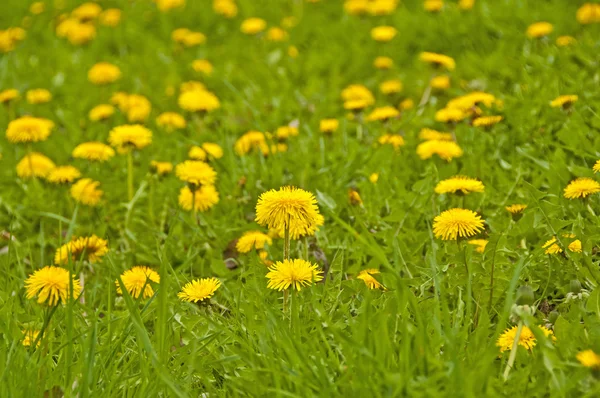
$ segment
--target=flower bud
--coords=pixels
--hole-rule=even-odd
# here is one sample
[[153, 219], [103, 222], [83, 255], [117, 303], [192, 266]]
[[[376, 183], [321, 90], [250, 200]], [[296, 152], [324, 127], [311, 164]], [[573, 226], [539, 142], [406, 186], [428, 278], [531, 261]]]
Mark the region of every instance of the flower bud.
[[530, 286], [524, 285], [519, 288], [517, 292], [516, 304], [520, 306], [528, 305], [529, 306], [533, 305], [535, 299], [533, 290]]
[[582, 288], [582, 287], [581, 283], [577, 280], [571, 280], [570, 283], [569, 287], [569, 291], [574, 294], [578, 294], [581, 292]]

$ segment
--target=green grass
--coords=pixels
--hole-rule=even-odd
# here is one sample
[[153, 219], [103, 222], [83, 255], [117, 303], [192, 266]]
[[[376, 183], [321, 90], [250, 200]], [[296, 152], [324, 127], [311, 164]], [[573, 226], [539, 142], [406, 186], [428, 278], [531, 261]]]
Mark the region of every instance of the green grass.
[[[231, 20], [215, 15], [209, 1], [188, 1], [185, 9], [161, 14], [150, 1], [101, 1], [102, 7], [123, 9], [122, 23], [116, 28], [99, 27], [97, 37], [85, 46], [74, 46], [54, 33], [56, 17], [81, 3], [67, 0], [62, 11], [46, 0], [46, 12], [31, 18], [26, 37], [12, 52], [0, 54], [0, 89], [48, 88], [55, 98], [48, 104], [30, 105], [23, 98], [13, 106], [16, 116], [31, 114], [53, 120], [57, 126], [48, 140], [32, 146], [59, 164], [72, 164], [103, 185], [105, 203], [97, 209], [75, 204], [65, 187], [17, 177], [15, 167], [28, 148], [0, 138], [0, 229], [4, 231], [0, 246], [0, 397], [75, 396], [346, 396], [369, 397], [414, 396], [596, 396], [600, 394], [599, 373], [580, 366], [575, 354], [589, 348], [600, 354], [600, 292], [598, 194], [586, 200], [565, 200], [562, 189], [575, 177], [593, 177], [592, 166], [600, 157], [599, 25], [578, 25], [575, 15], [583, 1], [477, 0], [474, 9], [461, 12], [451, 0], [440, 14], [425, 13], [420, 0], [404, 0], [391, 16], [361, 17], [345, 15], [342, 1], [238, 0], [239, 14]], [[254, 209], [259, 194], [290, 183], [315, 193], [326, 224], [309, 241], [309, 260], [329, 270], [325, 281], [291, 295], [290, 309], [282, 312], [282, 293], [267, 289], [266, 269], [255, 254], [235, 256], [236, 270], [227, 269], [224, 262], [228, 243], [255, 228]], [[127, 159], [119, 154], [99, 167], [70, 157], [72, 149], [83, 141], [106, 141], [111, 128], [128, 122], [119, 111], [107, 122], [90, 122], [86, 116], [93, 105], [107, 103], [115, 90], [146, 95], [154, 107], [146, 124], [153, 132], [153, 145], [134, 154], [135, 198], [127, 202]], [[85, 303], [71, 302], [53, 310], [25, 298], [24, 281], [33, 271], [51, 263], [56, 249], [71, 237], [93, 234], [108, 239], [110, 251], [99, 264], [69, 264], [75, 273], [85, 272]], [[215, 164], [220, 202], [194, 224], [191, 214], [180, 209], [176, 198], [183, 183], [173, 175], [158, 180], [148, 172], [150, 160], [183, 162], [190, 146], [207, 141], [217, 142], [226, 152]], [[416, 108], [385, 124], [348, 121], [339, 95], [347, 84], [362, 83], [374, 91], [377, 106], [396, 105], [406, 97], [418, 104], [434, 72], [417, 59], [421, 51], [441, 52], [457, 60], [450, 90], [434, 93], [422, 109]], [[523, 321], [529, 326], [551, 324], [557, 341], [540, 338], [531, 353], [520, 347], [508, 381], [502, 379], [509, 353], [500, 355], [495, 343], [501, 332], [515, 324], [510, 316], [519, 286], [533, 287], [537, 312]], [[167, 87], [198, 79], [219, 97], [223, 107], [200, 120], [186, 113], [189, 128], [169, 135], [153, 121], [163, 111], [179, 111], [177, 97], [164, 94]], [[475, 90], [487, 91], [504, 101], [503, 121], [487, 131], [464, 122], [450, 127], [436, 122], [433, 115], [451, 99]], [[486, 219], [487, 250], [481, 255], [471, 246], [434, 238], [432, 220], [443, 210], [464, 205]], [[240, 158], [232, 149], [236, 139], [248, 130], [271, 131], [298, 119], [300, 135], [289, 140], [289, 151], [265, 157], [255, 153]], [[139, 263], [156, 269], [162, 279], [154, 297], [146, 301], [116, 294], [115, 281], [123, 271]], [[437, 158], [422, 161], [415, 153], [422, 127], [454, 132], [465, 155], [448, 163]], [[273, 27], [292, 14], [298, 21], [286, 43], [271, 43], [238, 32], [242, 19], [258, 15]], [[190, 279], [215, 276], [223, 283], [209, 304], [195, 305], [178, 301], [177, 294]], [[479, 178], [487, 188], [462, 199], [433, 193], [436, 182], [457, 174]], [[124, 77], [108, 87], [96, 87], [87, 81], [87, 69], [101, 60], [118, 64]], [[547, 256], [541, 246], [553, 236], [572, 232], [582, 241], [583, 253]], [[21, 25], [31, 2], [4, 0], [0, 6], [0, 29]], [[205, 33], [207, 44], [178, 50], [169, 35], [181, 26]], [[370, 290], [355, 276], [365, 268], [378, 268], [388, 291]], [[397, 27], [398, 35], [391, 43], [378, 44], [370, 39], [370, 28], [385, 24]], [[524, 35], [528, 25], [541, 20], [553, 23], [554, 31], [547, 39], [531, 40]], [[22, 329], [41, 329], [48, 318], [46, 333], [38, 350], [22, 346]], [[399, 97], [384, 97], [378, 90], [379, 82], [398, 77], [405, 86]], [[571, 113], [551, 108], [548, 103], [560, 94], [580, 95]], [[406, 144], [397, 152], [376, 142], [386, 132], [403, 134]], [[319, 119], [338, 118], [341, 126], [331, 138], [319, 133]], [[192, 71], [191, 61], [203, 58], [212, 62], [216, 70], [208, 77]], [[514, 223], [503, 207], [517, 202], [529, 205], [522, 219]], [[373, 69], [372, 60], [381, 54], [394, 58], [395, 66], [386, 72]], [[586, 295], [567, 301], [571, 280], [581, 281]], [[358, 188], [365, 206], [350, 206], [347, 189]], [[560, 35], [573, 35], [578, 43], [561, 49], [553, 41]], [[283, 240], [269, 247], [270, 259], [282, 259]], [[292, 257], [304, 257], [305, 241], [292, 242]], [[0, 128], [5, 129], [11, 119], [6, 108], [0, 110]], [[289, 44], [300, 50], [296, 60], [286, 55]], [[377, 185], [367, 179], [372, 172], [380, 173]], [[560, 314], [551, 323], [550, 310]]]

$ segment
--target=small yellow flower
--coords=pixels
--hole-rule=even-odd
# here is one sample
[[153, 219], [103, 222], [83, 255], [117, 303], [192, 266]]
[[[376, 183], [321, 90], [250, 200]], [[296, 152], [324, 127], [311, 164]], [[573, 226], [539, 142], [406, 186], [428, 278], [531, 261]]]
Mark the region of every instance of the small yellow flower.
[[376, 184], [377, 183], [379, 178], [379, 174], [377, 173], [373, 173], [369, 176], [369, 180], [372, 184]]
[[193, 47], [202, 44], [206, 42], [206, 37], [203, 33], [199, 32], [195, 32], [190, 30], [186, 28], [179, 28], [172, 32], [171, 36], [172, 40], [186, 47]]
[[[600, 369], [600, 355], [596, 354], [593, 350], [589, 349], [578, 353], [576, 357], [579, 362], [584, 366], [594, 369]], [[600, 9], [599, 12], [600, 14]]]
[[178, 198], [179, 204], [185, 211], [192, 211], [192, 203], [194, 203], [194, 209], [201, 212], [207, 211], [217, 204], [219, 201], [219, 195], [214, 186], [212, 185], [203, 185], [193, 192], [188, 186], [182, 187]]
[[[25, 330], [21, 332], [23, 332], [23, 336], [22, 345], [28, 347], [34, 344], [34, 343], [38, 338], [40, 331], [38, 330]], [[39, 347], [42, 341], [38, 341], [37, 346]]]
[[197, 303], [198, 301], [202, 301], [206, 299], [210, 299], [221, 285], [221, 283], [218, 279], [213, 277], [214, 278], [205, 278], [194, 280], [190, 282], [185, 285], [180, 293], [178, 293], [178, 297], [183, 301], [192, 302]]
[[155, 0], [158, 9], [162, 12], [166, 12], [172, 9], [179, 8], [181, 8], [185, 6], [186, 2], [185, 0]]
[[400, 113], [397, 109], [391, 106], [380, 107], [376, 108], [366, 117], [366, 121], [385, 121], [390, 119], [399, 117]]
[[266, 21], [260, 18], [248, 18], [243, 21], [240, 28], [241, 32], [248, 35], [255, 35], [265, 30], [266, 28]]
[[527, 29], [526, 33], [528, 37], [533, 38], [540, 38], [548, 35], [554, 30], [553, 25], [547, 22], [538, 22], [530, 25]]
[[377, 289], [388, 290], [384, 286], [373, 277], [373, 275], [380, 274], [380, 271], [376, 269], [367, 269], [359, 272], [356, 278], [364, 281], [364, 282], [369, 289]]
[[88, 115], [90, 120], [93, 121], [105, 120], [113, 115], [115, 111], [115, 109], [112, 105], [108, 104], [100, 104], [91, 109]]
[[482, 182], [476, 179], [468, 177], [462, 176], [456, 176], [451, 178], [440, 181], [435, 188], [435, 192], [439, 194], [444, 194], [448, 193], [461, 194], [465, 195], [474, 192], [483, 192], [485, 188]]
[[[498, 339], [496, 343], [500, 350], [500, 352], [511, 351], [515, 340], [518, 327], [516, 326], [506, 330]], [[536, 344], [536, 337], [529, 327], [523, 325], [519, 338], [518, 345], [523, 347], [531, 351]], [[546, 337], [550, 336], [554, 340], [553, 332], [545, 327], [537, 326]]]
[[595, 173], [596, 173], [600, 172], [600, 160], [597, 160], [593, 167], [594, 174]]
[[89, 178], [83, 178], [75, 183], [71, 188], [70, 192], [72, 197], [78, 202], [92, 207], [98, 205], [102, 197], [104, 192], [98, 188], [100, 182], [93, 180]]
[[192, 68], [197, 72], [202, 73], [206, 75], [211, 75], [214, 69], [213, 65], [207, 60], [205, 59], [197, 59], [192, 62]]
[[201, 145], [201, 146], [203, 150], [207, 153], [210, 158], [219, 159], [223, 157], [223, 150], [220, 145], [210, 142], [206, 142]]
[[373, 63], [373, 66], [378, 69], [385, 70], [390, 69], [394, 64], [392, 58], [385, 56], [380, 56], [376, 57]]
[[213, 9], [215, 13], [223, 16], [226, 18], [231, 18], [236, 17], [238, 10], [237, 6], [234, 0], [213, 0]]
[[284, 126], [278, 127], [275, 133], [276, 138], [279, 140], [285, 140], [293, 136], [298, 136], [299, 132], [298, 128], [293, 126]]
[[381, 42], [388, 42], [392, 40], [396, 35], [397, 31], [394, 27], [390, 26], [379, 26], [371, 29], [371, 38], [376, 41]]
[[87, 160], [103, 162], [110, 159], [115, 155], [115, 151], [109, 146], [103, 143], [99, 142], [87, 142], [78, 145], [72, 152], [72, 156], [75, 158], [85, 159]]
[[71, 183], [81, 176], [81, 172], [73, 166], [68, 165], [64, 166], [55, 167], [49, 174], [46, 178], [49, 182], [56, 184], [64, 184]]
[[116, 27], [120, 22], [122, 13], [120, 9], [113, 8], [107, 9], [100, 14], [99, 19], [100, 24], [110, 27]]
[[568, 249], [572, 252], [577, 253], [581, 253], [582, 251], [582, 244], [580, 240], [578, 239], [576, 239], [568, 245]]
[[16, 167], [17, 175], [21, 178], [26, 178], [37, 177], [46, 178], [51, 172], [55, 168], [55, 164], [49, 158], [42, 154], [37, 152], [32, 152], [19, 161]]
[[527, 207], [527, 205], [523, 204], [512, 204], [514, 205], [506, 206], [505, 208], [508, 212], [512, 214], [512, 215], [519, 214], [523, 213], [524, 211]]
[[260, 195], [256, 207], [256, 220], [259, 224], [275, 230], [283, 229], [287, 226], [290, 230], [295, 229], [308, 234], [310, 230], [318, 224], [320, 215], [316, 200], [313, 194], [307, 191], [293, 187], [286, 186], [276, 190], [270, 190]]
[[[121, 280], [125, 288], [132, 298], [136, 299], [139, 298], [143, 290], [143, 298], [145, 299], [154, 296], [154, 291], [151, 284], [160, 284], [160, 277], [158, 273], [150, 268], [145, 266], [135, 266], [128, 270], [127, 270], [121, 274]], [[123, 294], [120, 283], [117, 279], [115, 282], [118, 294]]]
[[577, 10], [576, 19], [581, 24], [585, 24], [600, 23], [600, 4], [592, 3], [585, 3]]
[[153, 160], [152, 160], [150, 164], [152, 170], [156, 172], [159, 176], [164, 176], [172, 172], [173, 168], [173, 164], [169, 162], [161, 162]]
[[7, 89], [0, 92], [0, 103], [7, 103], [14, 100], [19, 98], [20, 96], [19, 91], [15, 89]]
[[403, 90], [403, 86], [401, 81], [397, 79], [392, 79], [394, 80], [389, 80], [382, 82], [379, 86], [380, 92], [387, 95], [399, 93]]
[[115, 127], [110, 131], [108, 141], [114, 147], [121, 153], [126, 153], [134, 149], [142, 149], [151, 144], [152, 142], [152, 132], [144, 126], [137, 124], [133, 125], [123, 125]]
[[249, 131], [237, 139], [235, 144], [234, 149], [237, 154], [241, 156], [245, 155], [251, 152], [252, 150], [257, 149], [264, 155], [268, 155], [270, 151], [269, 147], [266, 142], [266, 137], [262, 132], [254, 131]]
[[413, 108], [414, 106], [414, 102], [412, 99], [408, 98], [401, 101], [401, 103], [399, 105], [399, 109], [402, 110], [409, 110]]
[[562, 248], [558, 245], [556, 237], [551, 237], [553, 238], [547, 241], [546, 241], [542, 247], [544, 250], [545, 248], [545, 254], [558, 254], [563, 252]]
[[451, 141], [430, 140], [422, 143], [417, 146], [417, 155], [422, 159], [427, 159], [431, 158], [434, 154], [445, 160], [449, 162], [454, 158], [461, 157], [463, 153], [462, 149], [455, 142]]
[[32, 274], [28, 278], [25, 282], [25, 287], [27, 292], [26, 299], [31, 299], [37, 296], [37, 302], [41, 304], [45, 303], [50, 306], [54, 306], [60, 303], [65, 304], [70, 297], [71, 285], [74, 298], [81, 294], [81, 287], [79, 281], [72, 276], [68, 270], [60, 267], [51, 266], [47, 266], [37, 270]]
[[112, 83], [119, 79], [121, 76], [121, 72], [119, 68], [115, 65], [111, 64], [107, 62], [101, 62], [94, 65], [88, 72], [88, 80], [92, 83], [96, 85], [104, 85]]
[[348, 198], [351, 205], [356, 206], [362, 206], [363, 202], [358, 191], [352, 188], [348, 190]]
[[424, 3], [424, 9], [429, 12], [439, 12], [443, 8], [444, 4], [443, 0], [425, 0]]
[[600, 192], [600, 183], [590, 178], [584, 177], [582, 178], [578, 178], [570, 182], [564, 190], [564, 197], [568, 199], [585, 198], [590, 195]]
[[266, 38], [269, 41], [275, 42], [279, 42], [287, 40], [288, 36], [287, 32], [283, 29], [279, 27], [272, 27], [267, 31]]
[[432, 141], [430, 140], [447, 141], [452, 141], [453, 137], [451, 133], [446, 133], [427, 128], [423, 128], [419, 133], [419, 137], [421, 140]]
[[486, 247], [489, 242], [488, 240], [482, 239], [473, 239], [466, 242], [471, 245], [476, 246], [476, 252], [480, 253], [484, 253]]
[[248, 231], [241, 236], [236, 244], [236, 250], [240, 253], [247, 253], [254, 249], [261, 250], [259, 249], [264, 249], [265, 245], [272, 245], [272, 238], [268, 235], [260, 231]]
[[345, 102], [357, 100], [363, 100], [366, 104], [366, 106], [372, 105], [376, 101], [372, 93], [368, 88], [363, 85], [357, 84], [351, 84], [342, 90], [341, 95], [342, 98]]
[[450, 88], [451, 83], [450, 81], [450, 77], [446, 75], [442, 75], [440, 76], [436, 76], [431, 79], [430, 84], [431, 87], [436, 90], [445, 90], [449, 88]]
[[176, 174], [179, 179], [189, 184], [197, 186], [208, 185], [214, 185], [217, 175], [215, 170], [208, 164], [201, 161], [187, 160], [182, 163], [178, 164], [176, 168]]
[[292, 58], [297, 58], [299, 54], [299, 51], [297, 47], [295, 46], [289, 46], [288, 49], [288, 56]]
[[557, 46], [561, 47], [565, 47], [570, 46], [576, 43], [577, 42], [575, 38], [571, 36], [561, 36], [557, 38], [556, 41]]
[[302, 259], [297, 259], [287, 260], [278, 261], [270, 267], [266, 276], [269, 280], [267, 287], [273, 289], [281, 291], [290, 288], [300, 291], [304, 287], [310, 286], [315, 282], [323, 280], [323, 271], [319, 269], [317, 265]]
[[472, 123], [474, 127], [488, 127], [496, 124], [503, 120], [503, 116], [483, 116], [476, 118]]
[[13, 120], [8, 125], [6, 136], [7, 140], [12, 143], [22, 143], [46, 141], [54, 127], [54, 123], [47, 119], [39, 118], [28, 116], [23, 116], [23, 117]]
[[31, 89], [26, 92], [26, 98], [28, 103], [33, 104], [41, 104], [45, 103], [50, 102], [52, 98], [52, 94], [48, 90], [44, 89]]
[[39, 1], [31, 4], [30, 8], [29, 6], [29, 11], [31, 14], [38, 15], [44, 12], [45, 8], [45, 4], [43, 2]]
[[476, 0], [459, 0], [459, 8], [462, 10], [469, 10], [473, 8], [475, 1]]
[[454, 123], [459, 122], [463, 120], [469, 116], [469, 114], [457, 108], [444, 108], [436, 112], [435, 116], [435, 120], [439, 122], [448, 123]]
[[86, 21], [90, 21], [95, 19], [99, 16], [102, 11], [101, 6], [95, 3], [87, 2], [82, 4], [76, 8], [71, 12], [71, 16], [77, 19], [82, 22]]
[[445, 240], [455, 240], [459, 238], [468, 237], [472, 236], [482, 231], [484, 226], [484, 220], [475, 212], [467, 209], [455, 208], [443, 212], [439, 215], [435, 217], [433, 225], [433, 231], [436, 237]]
[[[331, 134], [335, 132], [338, 129], [339, 125], [339, 121], [336, 119], [322, 119], [319, 124], [319, 128], [321, 132], [327, 134]], [[600, 161], [597, 163], [600, 164]]]
[[185, 118], [181, 115], [175, 112], [164, 112], [157, 117], [156, 121], [157, 125], [164, 128], [168, 132], [173, 132], [174, 130], [181, 129], [185, 128], [187, 124]]
[[220, 102], [216, 95], [209, 91], [205, 90], [189, 90], [181, 93], [178, 99], [179, 107], [187, 111], [194, 112], [210, 112], [219, 108], [220, 108]]
[[437, 67], [443, 67], [449, 70], [454, 70], [456, 65], [454, 59], [446, 55], [429, 52], [422, 52], [419, 57], [421, 61], [431, 64]]
[[404, 146], [405, 144], [404, 138], [401, 135], [397, 134], [385, 134], [381, 136], [380, 136], [378, 140], [378, 142], [382, 145], [391, 145], [397, 151], [398, 151], [400, 147]]
[[108, 253], [108, 241], [100, 238], [94, 234], [88, 237], [73, 237], [71, 241], [63, 245], [56, 250], [54, 261], [55, 265], [66, 265], [71, 261], [75, 262], [81, 260], [83, 255], [87, 261], [91, 263], [96, 263], [101, 261], [102, 257]]
[[550, 104], [552, 108], [560, 108], [567, 109], [576, 102], [578, 101], [578, 96], [576, 95], [561, 95], [553, 100]]

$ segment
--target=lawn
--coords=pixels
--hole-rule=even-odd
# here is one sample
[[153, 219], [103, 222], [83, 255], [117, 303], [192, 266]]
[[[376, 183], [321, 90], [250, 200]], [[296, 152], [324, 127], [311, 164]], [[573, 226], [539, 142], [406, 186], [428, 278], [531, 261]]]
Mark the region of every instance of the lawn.
[[0, 17], [0, 397], [266, 396], [427, 397], [594, 397], [600, 395], [600, 73], [600, 4], [577, 0], [97, 0], [1, 0]]

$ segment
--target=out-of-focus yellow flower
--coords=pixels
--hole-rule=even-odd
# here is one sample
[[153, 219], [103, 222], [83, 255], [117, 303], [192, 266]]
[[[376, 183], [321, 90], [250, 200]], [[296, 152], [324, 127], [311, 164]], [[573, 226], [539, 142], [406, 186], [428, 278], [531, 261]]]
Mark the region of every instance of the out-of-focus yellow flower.
[[197, 32], [192, 31], [186, 28], [180, 28], [173, 31], [171, 36], [174, 41], [186, 47], [193, 47], [202, 44], [206, 42], [206, 37], [203, 33]]
[[526, 33], [528, 37], [533, 38], [540, 38], [549, 35], [553, 30], [553, 25], [547, 22], [538, 22], [530, 25], [527, 29]]
[[82, 45], [87, 43], [96, 37], [96, 26], [90, 23], [83, 23], [76, 18], [68, 18], [64, 20], [57, 26], [56, 31], [57, 36], [67, 38], [72, 45]]
[[201, 146], [203, 150], [207, 153], [209, 157], [216, 159], [219, 159], [223, 157], [223, 150], [220, 145], [210, 142], [206, 142], [201, 145]]
[[414, 102], [412, 99], [408, 98], [401, 101], [401, 103], [399, 105], [400, 110], [409, 110], [413, 108], [414, 106]]
[[443, 8], [444, 4], [443, 0], [425, 0], [424, 3], [424, 9], [429, 12], [438, 12]]
[[448, 56], [441, 54], [429, 52], [422, 52], [419, 57], [421, 61], [431, 64], [437, 67], [443, 67], [449, 70], [454, 70], [456, 65], [454, 59]]
[[182, 163], [178, 164], [176, 168], [176, 176], [182, 181], [193, 187], [198, 187], [208, 185], [214, 185], [217, 175], [216, 171], [208, 164], [201, 161], [191, 160], [187, 160]]
[[600, 172], [600, 160], [597, 160], [593, 167], [594, 174], [595, 173], [596, 173]]
[[389, 57], [383, 56], [380, 56], [376, 57], [373, 63], [373, 66], [378, 69], [387, 70], [385, 69], [390, 69], [394, 64], [393, 60]]
[[284, 17], [281, 21], [281, 26], [285, 29], [290, 29], [294, 27], [298, 24], [298, 21], [296, 17], [292, 16], [286, 16], [288, 17]]
[[20, 97], [19, 91], [15, 89], [7, 89], [0, 92], [0, 103], [8, 103]]
[[455, 142], [451, 141], [430, 140], [422, 143], [418, 145], [417, 150], [417, 155], [423, 160], [431, 158], [433, 155], [437, 155], [441, 158], [449, 162], [454, 158], [461, 157], [463, 153], [462, 149]]
[[238, 8], [234, 0], [213, 0], [213, 9], [215, 13], [223, 16], [226, 18], [232, 18], [236, 16], [238, 12]]
[[483, 183], [476, 179], [464, 176], [456, 176], [440, 181], [435, 187], [434, 191], [439, 194], [447, 194], [449, 193], [461, 195], [466, 195], [473, 192], [484, 192], [485, 188]]
[[260, 231], [248, 231], [243, 234], [238, 240], [236, 244], [236, 250], [240, 253], [248, 253], [255, 248], [257, 250], [264, 249], [265, 245], [272, 245], [272, 238], [268, 235]]
[[12, 27], [5, 30], [0, 30], [0, 52], [4, 53], [12, 51], [15, 49], [17, 43], [21, 41], [25, 38], [26, 34], [25, 30], [19, 27]]
[[395, 94], [401, 92], [403, 88], [402, 82], [401, 81], [397, 79], [392, 79], [394, 80], [389, 80], [382, 82], [379, 86], [380, 92], [387, 95], [391, 94]]
[[185, 118], [181, 115], [175, 112], [164, 112], [157, 117], [156, 121], [157, 125], [164, 128], [168, 132], [173, 132], [174, 130], [181, 129], [185, 128], [187, 124]]
[[404, 139], [401, 135], [397, 134], [385, 134], [381, 136], [380, 136], [378, 140], [379, 144], [384, 145], [391, 145], [397, 152], [403, 145], [404, 147], [405, 143]]
[[213, 66], [208, 60], [204, 59], [197, 59], [199, 60], [194, 60], [192, 63], [192, 67], [196, 72], [205, 73], [203, 74], [208, 75], [212, 74], [214, 68]]
[[86, 160], [103, 162], [108, 160], [115, 155], [115, 151], [109, 146], [103, 143], [99, 142], [87, 142], [78, 145], [73, 151], [71, 155], [75, 158], [86, 159]]
[[474, 127], [489, 127], [494, 125], [497, 124], [503, 120], [502, 116], [497, 115], [495, 116], [484, 116], [474, 119], [472, 123]]
[[397, 9], [398, 0], [371, 0], [368, 4], [368, 12], [370, 15], [379, 16], [390, 15]]
[[265, 30], [267, 25], [266, 21], [260, 18], [248, 18], [243, 21], [241, 25], [240, 29], [244, 34], [251, 35], [255, 35]]
[[269, 29], [268, 30], [266, 34], [266, 38], [268, 41], [277, 42], [281, 42], [287, 40], [288, 36], [288, 33], [283, 29], [279, 27], [273, 27]]
[[31, 14], [38, 15], [44, 12], [45, 8], [45, 4], [41, 1], [39, 1], [31, 4], [30, 8], [29, 6], [29, 11]]
[[102, 10], [101, 6], [95, 3], [90, 2], [86, 2], [73, 10], [70, 15], [82, 22], [89, 21], [96, 19], [100, 14]]
[[6, 133], [7, 140], [12, 143], [20, 143], [45, 141], [51, 133], [51, 132], [54, 127], [54, 123], [47, 119], [28, 116], [24, 116], [14, 120], [9, 123]]
[[550, 103], [551, 107], [555, 108], [562, 107], [563, 109], [567, 109], [573, 104], [578, 101], [578, 96], [576, 95], [562, 95], [556, 98]]
[[576, 357], [577, 359], [583, 366], [594, 369], [600, 369], [600, 355], [596, 354], [593, 350], [589, 349], [578, 353]]
[[575, 38], [571, 36], [566, 35], [564, 36], [559, 36], [556, 40], [556, 42], [557, 46], [561, 47], [565, 47], [570, 46], [576, 43], [577, 42]]
[[320, 122], [319, 128], [322, 133], [330, 134], [334, 132], [338, 129], [339, 125], [339, 121], [336, 119], [322, 119]]
[[73, 166], [68, 165], [66, 166], [58, 166], [51, 170], [49, 174], [46, 178], [48, 182], [56, 184], [64, 184], [71, 183], [81, 176], [81, 172]]
[[122, 13], [120, 9], [113, 8], [107, 9], [100, 14], [99, 19], [100, 24], [110, 27], [116, 27], [120, 22]]
[[91, 109], [88, 115], [91, 121], [96, 121], [103, 120], [107, 119], [113, 115], [115, 111], [115, 109], [112, 105], [108, 104], [100, 104]]
[[88, 80], [92, 83], [98, 85], [104, 85], [117, 81], [121, 76], [121, 72], [119, 68], [115, 65], [111, 64], [107, 62], [101, 62], [94, 65], [88, 72]]
[[155, 0], [156, 3], [159, 10], [163, 12], [166, 12], [172, 9], [177, 8], [181, 8], [185, 6], [186, 2], [185, 0]]
[[290, 137], [298, 136], [299, 132], [297, 127], [287, 125], [289, 126], [282, 126], [278, 127], [275, 133], [275, 137], [279, 140], [285, 140], [289, 138]]
[[216, 95], [209, 91], [205, 90], [192, 90], [190, 91], [182, 92], [179, 97], [178, 100], [179, 107], [186, 111], [195, 112], [210, 112], [220, 108], [220, 102]]
[[241, 156], [245, 155], [251, 152], [252, 150], [257, 149], [264, 155], [268, 155], [270, 151], [268, 146], [266, 142], [266, 138], [264, 133], [256, 131], [249, 131], [236, 140], [234, 147], [236, 153]]
[[369, 9], [369, 0], [346, 0], [344, 3], [344, 9], [347, 14], [352, 15], [363, 15], [368, 13]]
[[585, 24], [600, 23], [600, 4], [594, 3], [585, 3], [577, 10], [576, 19], [581, 24]]
[[379, 26], [371, 29], [371, 38], [376, 41], [381, 42], [388, 42], [392, 40], [396, 35], [397, 31], [394, 27], [390, 26]]
[[445, 90], [449, 88], [451, 83], [450, 82], [450, 77], [446, 75], [442, 75], [440, 76], [436, 76], [431, 79], [430, 84], [433, 89], [440, 90]]
[[49, 90], [45, 89], [31, 89], [26, 92], [26, 98], [28, 103], [33, 104], [41, 104], [50, 102], [52, 99], [52, 95]]
[[[23, 330], [23, 336], [22, 345], [26, 347], [32, 346], [37, 339], [41, 331], [37, 330]], [[37, 347], [39, 347], [41, 343], [41, 340], [38, 340], [36, 348]]]
[[446, 133], [427, 128], [422, 128], [419, 134], [419, 138], [422, 140], [427, 140], [452, 141], [453, 137], [451, 133]]
[[291, 58], [295, 58], [299, 55], [299, 51], [298, 51], [297, 47], [293, 46], [289, 46], [288, 49], [288, 54]]
[[350, 188], [348, 191], [348, 199], [351, 205], [356, 206], [362, 206], [363, 202], [358, 191], [356, 189]]
[[380, 107], [376, 108], [367, 115], [366, 120], [369, 121], [386, 121], [390, 119], [399, 117], [400, 113], [397, 109], [391, 106]]
[[578, 239], [576, 239], [568, 245], [568, 249], [573, 252], [576, 253], [581, 253], [582, 251], [582, 244], [580, 240]]
[[[127, 114], [127, 118], [129, 122], [144, 122], [148, 117], [151, 111], [152, 107], [151, 103], [145, 96], [137, 94], [124, 95], [123, 102], [119, 102], [118, 105], [121, 111]], [[114, 97], [110, 100], [113, 101]]]
[[204, 84], [200, 82], [196, 81], [189, 81], [181, 83], [180, 88], [179, 88], [181, 93], [184, 93], [189, 91], [202, 90], [207, 90]]
[[458, 5], [461, 10], [469, 10], [473, 8], [475, 1], [476, 0], [459, 0], [459, 4]]
[[470, 115], [462, 111], [462, 110], [454, 108], [445, 108], [436, 112], [435, 116], [435, 120], [439, 122], [450, 123], [456, 123], [466, 118]]
[[142, 149], [151, 144], [152, 142], [152, 131], [141, 125], [138, 124], [134, 125], [123, 125], [115, 127], [110, 131], [108, 141], [114, 147], [121, 153], [126, 153], [134, 149]]
[[163, 162], [152, 160], [150, 164], [151, 168], [154, 172], [160, 176], [164, 176], [172, 172], [173, 168], [173, 164], [169, 162]]
[[70, 191], [71, 195], [76, 201], [85, 205], [93, 207], [98, 205], [104, 193], [102, 190], [98, 189], [100, 182], [93, 180], [89, 178], [83, 178], [78, 181], [72, 186]]
[[17, 174], [22, 179], [34, 177], [46, 178], [55, 167], [54, 162], [44, 155], [37, 152], [32, 152], [19, 161], [16, 167]]
[[369, 177], [369, 181], [374, 184], [376, 184], [377, 183], [379, 178], [379, 174], [377, 173], [372, 173]]
[[181, 188], [178, 200], [181, 208], [187, 211], [192, 211], [192, 203], [195, 203], [194, 208], [196, 211], [205, 212], [219, 203], [219, 195], [214, 186], [212, 185], [203, 185], [193, 192], [188, 186]]

